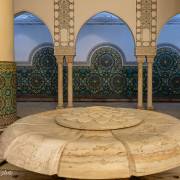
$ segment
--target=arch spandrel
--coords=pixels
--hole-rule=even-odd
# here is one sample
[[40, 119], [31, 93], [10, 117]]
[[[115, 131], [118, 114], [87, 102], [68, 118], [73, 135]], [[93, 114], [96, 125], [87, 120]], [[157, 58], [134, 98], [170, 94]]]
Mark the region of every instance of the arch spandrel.
[[37, 15], [32, 12], [28, 11], [20, 11], [16, 13], [15, 12], [14, 17], [17, 17], [25, 13], [27, 13], [31, 14], [39, 19], [39, 21], [41, 21], [47, 28], [51, 36], [52, 42], [54, 39], [53, 33], [52, 33], [50, 28], [49, 27], [43, 19], [41, 19], [41, 17]]
[[87, 20], [80, 28], [78, 33], [76, 35], [75, 44], [77, 41], [78, 37], [80, 33], [83, 28], [90, 20], [98, 15], [102, 14], [103, 13], [107, 13], [114, 16], [120, 20], [118, 21], [122, 21], [126, 27], [127, 27], [131, 34], [133, 38], [135, 44], [136, 35], [135, 37], [133, 31], [130, 27], [129, 24], [128, 24], [120, 17], [118, 15], [108, 11], [102, 11], [100, 12], [99, 12], [96, 14], [92, 16], [88, 19]]
[[36, 16], [44, 22], [48, 28], [51, 33], [51, 34], [54, 40], [54, 4], [53, 0], [29, 0], [14, 0], [14, 15], [18, 14], [22, 12], [27, 12], [31, 13]]
[[102, 4], [102, 0], [96, 0], [96, 3], [92, 3], [92, 1], [88, 0], [79, 0], [75, 2], [75, 36], [77, 39], [77, 36], [80, 30], [85, 23], [92, 17], [99, 13], [104, 12], [108, 12], [113, 14], [117, 16], [123, 20], [128, 25], [132, 32], [134, 36], [135, 38], [136, 36], [136, 1], [132, 0], [125, 0], [127, 1], [121, 0], [114, 0], [108, 1], [110, 0], [104, 0]]
[[157, 37], [158, 39], [161, 30], [168, 21], [173, 17], [179, 13], [180, 13], [180, 1], [178, 0], [170, 0], [172, 1], [166, 0], [158, 0], [157, 3], [158, 7], [157, 12]]

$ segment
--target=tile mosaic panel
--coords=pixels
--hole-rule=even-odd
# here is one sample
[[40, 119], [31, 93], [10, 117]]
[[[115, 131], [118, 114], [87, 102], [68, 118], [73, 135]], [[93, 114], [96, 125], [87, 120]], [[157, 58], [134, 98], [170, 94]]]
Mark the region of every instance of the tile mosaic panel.
[[16, 116], [16, 67], [15, 63], [7, 62], [0, 62], [0, 128], [3, 128], [15, 121], [17, 119]]
[[[98, 48], [91, 57], [91, 66], [73, 66], [74, 94], [75, 98], [80, 99], [134, 99], [137, 95], [137, 66], [127, 65], [123, 67], [123, 56], [119, 54], [114, 49], [110, 48]], [[18, 97], [30, 98], [52, 98], [57, 97], [57, 67], [55, 58], [53, 55], [53, 47], [45, 47], [37, 51], [32, 60], [33, 67], [18, 67], [17, 72], [17, 93]], [[180, 55], [178, 50], [170, 46], [159, 47], [154, 66], [153, 80], [154, 88], [153, 92], [156, 99], [161, 99], [165, 100], [174, 99], [180, 99]], [[65, 65], [64, 70], [64, 95], [67, 96], [67, 69]], [[145, 65], [144, 70], [144, 96], [146, 93], [146, 79], [147, 74]]]

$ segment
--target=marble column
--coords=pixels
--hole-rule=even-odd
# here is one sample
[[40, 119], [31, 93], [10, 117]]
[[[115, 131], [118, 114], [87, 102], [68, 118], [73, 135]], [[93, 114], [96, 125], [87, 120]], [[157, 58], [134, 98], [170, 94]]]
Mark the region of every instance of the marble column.
[[64, 103], [63, 100], [64, 99], [63, 96], [63, 68], [64, 60], [64, 56], [56, 56], [58, 67], [58, 102], [57, 109], [62, 108], [63, 108]]
[[143, 56], [137, 56], [138, 70], [138, 103], [137, 107], [138, 109], [142, 109], [144, 108], [143, 103], [143, 66], [145, 57]]
[[147, 82], [147, 109], [149, 110], [153, 110], [153, 100], [152, 95], [153, 97], [152, 93], [153, 95], [153, 86], [152, 88], [153, 82], [153, 68], [154, 56], [147, 56], [148, 73]]
[[17, 118], [16, 113], [16, 66], [14, 60], [14, 13], [13, 0], [1, 0], [0, 5], [0, 129], [2, 129], [14, 122]]
[[66, 58], [68, 69], [68, 107], [73, 107], [73, 62], [74, 56], [66, 56]]

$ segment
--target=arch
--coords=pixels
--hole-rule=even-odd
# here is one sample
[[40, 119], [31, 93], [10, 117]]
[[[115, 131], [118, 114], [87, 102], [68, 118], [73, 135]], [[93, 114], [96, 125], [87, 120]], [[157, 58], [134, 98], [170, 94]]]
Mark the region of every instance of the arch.
[[75, 44], [76, 44], [78, 37], [82, 29], [87, 23], [89, 21], [94, 17], [98, 15], [99, 14], [104, 13], [108, 13], [118, 18], [119, 18], [119, 20], [123, 21], [123, 22], [128, 28], [131, 33], [132, 36], [134, 41], [134, 44], [136, 44], [135, 41], [136, 37], [135, 39], [136, 36], [134, 34], [132, 29], [128, 23], [127, 24], [125, 20], [124, 20], [118, 15], [113, 12], [108, 11], [104, 10], [106, 11], [101, 11], [97, 12], [93, 15], [90, 16], [84, 21], [76, 35], [75, 40]]
[[[52, 35], [53, 38], [54, 34], [54, 2], [51, 0], [18, 0], [14, 0], [14, 14], [16, 14], [20, 12], [29, 12], [35, 15], [41, 19], [48, 27]], [[48, 8], [48, 12], [47, 14], [47, 10]]]
[[[15, 34], [14, 39], [15, 37], [15, 46], [16, 58], [17, 65], [21, 65], [19, 66], [26, 65], [32, 65], [30, 62], [30, 55], [34, 48], [42, 44], [46, 43], [52, 43], [53, 45], [53, 38], [51, 33], [47, 25], [37, 16], [30, 12], [25, 11], [21, 11], [23, 12], [16, 13], [14, 18], [15, 24], [14, 28]], [[41, 33], [38, 36], [37, 31]], [[32, 28], [28, 26], [33, 25], [33, 28]], [[22, 47], [25, 50], [21, 51]], [[16, 19], [19, 17], [20, 15], [20, 19]], [[22, 15], [24, 14], [25, 16]]]
[[51, 29], [43, 19], [44, 18], [42, 18], [38, 15], [33, 12], [24, 10], [20, 11], [19, 11], [14, 14], [14, 18], [15, 18], [25, 13], [29, 13], [38, 18], [47, 28], [51, 35], [52, 41], [54, 41], [54, 37], [53, 39], [54, 35], [54, 32], [51, 31]]
[[[180, 44], [176, 42], [177, 38], [177, 36], [175, 36], [176, 32], [178, 35], [179, 40], [180, 38], [179, 33], [177, 32], [175, 27], [177, 25], [179, 25], [180, 28], [180, 14], [175, 14], [173, 17], [169, 18], [166, 22], [162, 27], [158, 33], [156, 41], [157, 43], [158, 48], [160, 44], [168, 44], [168, 45], [170, 44], [175, 47], [176, 47], [176, 46], [180, 48]], [[174, 26], [172, 25], [176, 25]], [[171, 39], [170, 37], [171, 35]]]
[[[125, 21], [129, 26], [134, 35], [135, 38], [136, 36], [136, 1], [132, 0], [118, 1], [120, 0], [103, 0], [105, 1], [100, 0], [96, 0], [96, 3], [92, 3], [92, 1], [86, 0], [79, 0], [76, 2], [75, 21], [75, 35], [77, 35], [79, 31], [85, 22], [92, 17], [101, 12], [108, 12], [113, 14], [119, 17]], [[128, 11], [127, 9], [128, 7]]]
[[178, 14], [177, 12], [172, 15], [168, 16], [168, 18], [167, 18], [163, 21], [162, 25], [159, 26], [157, 34], [157, 40], [160, 35], [161, 31], [168, 22], [174, 17], [179, 14], [180, 14], [180, 11]]
[[[136, 62], [136, 59], [134, 55], [135, 45], [136, 47], [135, 39], [131, 30], [127, 24], [118, 16], [117, 16], [110, 12], [105, 11], [101, 11], [103, 12], [98, 13], [87, 20], [81, 28], [76, 38], [75, 49], [76, 47], [76, 51], [77, 57], [76, 55], [75, 61], [79, 61], [79, 59], [88, 60], [88, 56], [89, 52], [91, 52], [93, 48], [98, 46], [102, 44], [112, 44], [120, 49], [124, 52], [124, 58], [126, 55], [127, 62], [131, 63], [132, 62]], [[85, 47], [83, 55], [80, 55], [80, 49], [82, 44], [80, 43], [85, 43], [85, 39], [88, 40], [91, 36], [95, 36], [94, 42], [93, 40]], [[107, 30], [106, 32], [106, 28], [99, 27], [97, 26], [97, 31], [92, 28], [94, 24], [90, 27], [90, 29], [86, 26], [90, 21], [95, 20], [95, 25], [108, 25]], [[117, 37], [113, 36], [111, 38], [111, 33], [112, 31], [116, 33]], [[109, 26], [112, 25], [113, 24], [118, 25], [115, 29]], [[102, 20], [102, 18], [110, 18], [105, 21]], [[96, 18], [98, 18], [98, 22], [97, 24]], [[96, 37], [97, 35], [98, 37], [97, 39]], [[110, 15], [110, 17], [107, 16]], [[86, 64], [89, 65], [89, 63]], [[121, 33], [122, 30], [122, 35]], [[100, 33], [103, 32], [102, 34]], [[101, 16], [102, 13], [102, 17]]]

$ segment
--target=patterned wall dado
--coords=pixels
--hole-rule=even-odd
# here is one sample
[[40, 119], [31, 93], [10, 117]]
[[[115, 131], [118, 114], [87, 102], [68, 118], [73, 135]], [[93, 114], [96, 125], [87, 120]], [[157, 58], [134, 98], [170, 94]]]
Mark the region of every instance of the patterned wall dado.
[[54, 28], [55, 54], [58, 55], [74, 55], [75, 53], [75, 46], [74, 23], [74, 0], [54, 0]]
[[54, 52], [53, 47], [49, 46], [44, 46], [43, 44], [42, 48], [38, 47], [38, 51], [34, 50], [31, 56], [29, 56], [33, 59], [29, 60], [32, 62], [32, 66], [18, 66], [17, 71], [17, 97], [36, 97], [40, 98], [47, 97], [55, 97], [57, 94], [57, 70], [56, 59], [53, 54]]
[[157, 27], [157, 0], [136, 0], [136, 43], [137, 47], [151, 47], [149, 46], [155, 47], [156, 45]]
[[159, 46], [157, 55], [155, 59], [154, 70], [154, 95], [157, 97], [162, 97], [162, 98], [167, 96], [167, 98], [175, 98], [180, 99], [180, 50], [179, 50], [172, 46], [164, 44], [164, 45]]
[[[108, 48], [98, 47], [90, 57], [91, 59], [91, 66], [74, 66], [74, 95], [76, 99], [133, 99], [137, 97], [137, 66], [123, 66], [123, 55], [111, 47]], [[56, 60], [53, 54], [53, 47], [43, 47], [35, 52], [37, 53], [33, 56], [33, 67], [18, 67], [17, 72], [17, 96], [23, 98], [57, 98], [57, 69]], [[180, 99], [180, 51], [168, 45], [159, 47], [158, 53], [154, 67], [153, 79], [154, 93], [155, 98], [167, 100], [172, 99]], [[64, 95], [67, 96], [67, 66], [64, 69]], [[146, 92], [146, 75], [147, 77], [146, 67], [144, 67], [144, 92]]]
[[16, 114], [16, 67], [15, 63], [7, 62], [0, 62], [0, 128], [3, 128], [15, 121], [17, 119]]

